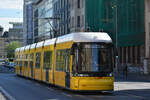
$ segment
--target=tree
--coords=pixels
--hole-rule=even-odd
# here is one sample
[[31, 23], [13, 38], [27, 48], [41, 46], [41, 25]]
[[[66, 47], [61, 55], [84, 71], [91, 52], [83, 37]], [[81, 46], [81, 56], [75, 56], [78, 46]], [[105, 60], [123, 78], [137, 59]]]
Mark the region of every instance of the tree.
[[6, 48], [7, 53], [7, 57], [10, 58], [14, 58], [15, 54], [15, 49], [21, 47], [21, 44], [17, 41], [10, 43]]

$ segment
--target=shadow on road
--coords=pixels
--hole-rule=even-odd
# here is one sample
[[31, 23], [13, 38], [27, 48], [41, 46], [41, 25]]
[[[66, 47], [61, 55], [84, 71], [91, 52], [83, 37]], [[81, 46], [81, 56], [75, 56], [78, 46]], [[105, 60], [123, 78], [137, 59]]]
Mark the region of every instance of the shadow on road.
[[101, 96], [99, 95], [105, 96], [103, 95], [111, 96], [115, 96], [115, 95], [114, 91], [74, 91], [67, 89], [57, 86], [51, 84], [47, 84], [43, 82], [35, 80], [25, 77], [19, 76], [15, 76], [18, 77], [22, 78], [26, 80], [30, 80], [31, 82], [36, 83], [38, 82], [40, 85], [48, 88], [48, 87], [54, 90], [56, 91], [54, 92], [57, 92], [62, 93], [62, 92], [66, 94], [73, 95], [85, 95], [83, 96], [90, 95], [97, 95]]

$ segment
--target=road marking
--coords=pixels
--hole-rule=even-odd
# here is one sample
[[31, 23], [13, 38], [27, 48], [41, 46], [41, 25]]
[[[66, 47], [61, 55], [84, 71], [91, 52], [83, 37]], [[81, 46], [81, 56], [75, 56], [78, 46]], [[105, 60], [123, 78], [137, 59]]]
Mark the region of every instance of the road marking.
[[82, 98], [88, 98], [82, 95], [74, 95], [74, 96]]
[[46, 99], [49, 100], [60, 100], [58, 99]]
[[35, 83], [36, 86], [40, 86], [40, 84], [39, 83]]
[[68, 97], [72, 97], [73, 96], [65, 93], [61, 93], [64, 95]]
[[74, 95], [74, 96], [88, 100], [95, 100], [92, 96], [80, 95]]
[[54, 89], [46, 87], [48, 88], [46, 89], [48, 89], [52, 91], [54, 91]]
[[0, 87], [0, 91], [10, 100], [16, 100], [16, 99], [12, 97], [9, 93], [4, 90], [4, 88]]

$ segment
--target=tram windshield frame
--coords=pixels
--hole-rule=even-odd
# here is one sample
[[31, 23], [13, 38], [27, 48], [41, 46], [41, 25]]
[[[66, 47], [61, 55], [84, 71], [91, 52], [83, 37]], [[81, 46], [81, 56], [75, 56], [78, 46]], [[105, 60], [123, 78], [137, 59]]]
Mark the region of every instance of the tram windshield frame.
[[73, 76], [110, 76], [111, 73], [112, 75], [114, 64], [114, 58], [113, 51], [113, 47], [112, 43], [107, 44], [105, 43], [78, 43], [74, 45], [73, 50], [73, 66], [72, 70]]

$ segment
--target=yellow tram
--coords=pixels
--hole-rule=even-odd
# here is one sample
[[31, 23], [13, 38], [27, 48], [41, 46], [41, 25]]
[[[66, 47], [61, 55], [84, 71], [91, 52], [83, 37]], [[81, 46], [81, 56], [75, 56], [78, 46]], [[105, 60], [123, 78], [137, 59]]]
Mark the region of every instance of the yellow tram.
[[107, 33], [97, 32], [81, 32], [77, 33], [73, 33], [56, 38], [44, 41], [16, 49], [15, 54], [17, 67], [16, 65], [16, 74], [19, 75], [33, 79], [41, 81], [68, 89], [76, 91], [113, 91], [114, 87], [113, 67], [114, 65], [112, 48], [113, 48], [112, 44], [112, 40], [108, 34]]

